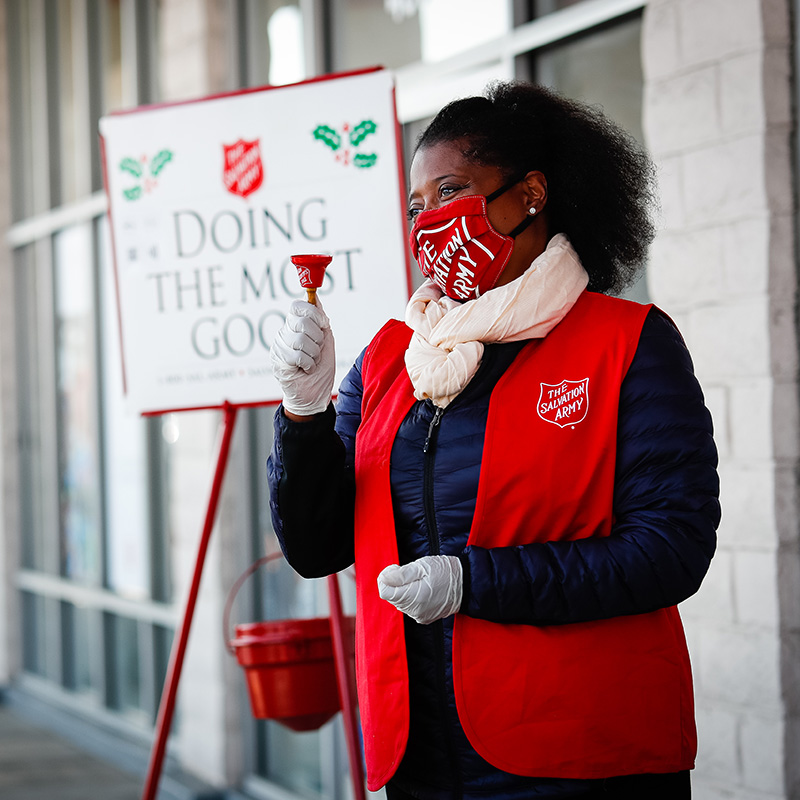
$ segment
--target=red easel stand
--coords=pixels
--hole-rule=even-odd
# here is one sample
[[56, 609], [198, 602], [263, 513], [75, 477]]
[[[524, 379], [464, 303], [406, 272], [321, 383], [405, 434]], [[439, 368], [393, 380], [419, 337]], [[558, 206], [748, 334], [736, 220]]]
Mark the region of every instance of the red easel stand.
[[328, 585], [330, 622], [333, 650], [348, 753], [354, 795], [357, 800], [365, 800], [364, 773], [358, 734], [358, 723], [356, 717], [356, 702], [353, 693], [353, 685], [349, 663], [349, 654], [345, 651], [344, 618], [337, 574], [327, 577]]
[[215, 470], [211, 487], [205, 519], [184, 615], [173, 641], [168, 668], [157, 717], [154, 745], [152, 749], [142, 800], [155, 800], [177, 696], [177, 691], [206, 555], [215, 517], [235, 423], [237, 410], [235, 406], [226, 403], [223, 408], [223, 424]]

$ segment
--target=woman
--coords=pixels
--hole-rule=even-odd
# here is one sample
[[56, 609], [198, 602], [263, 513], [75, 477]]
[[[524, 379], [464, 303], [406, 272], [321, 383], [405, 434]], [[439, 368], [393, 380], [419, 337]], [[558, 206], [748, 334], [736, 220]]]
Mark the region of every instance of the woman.
[[405, 323], [389, 322], [366, 349], [341, 385], [335, 411], [330, 402], [334, 368], [333, 337], [322, 309], [296, 302], [272, 349], [273, 367], [285, 391], [269, 467], [274, 524], [287, 559], [304, 577], [322, 576], [356, 563], [358, 603], [357, 648], [359, 692], [370, 789], [386, 784], [388, 798], [687, 798], [696, 748], [690, 666], [676, 605], [697, 590], [712, 558], [720, 512], [711, 422], [680, 334], [660, 310], [610, 297], [633, 280], [654, 232], [650, 217], [652, 168], [639, 148], [600, 113], [533, 85], [509, 82], [443, 108], [419, 139], [410, 171], [411, 248], [428, 279], [409, 301]]

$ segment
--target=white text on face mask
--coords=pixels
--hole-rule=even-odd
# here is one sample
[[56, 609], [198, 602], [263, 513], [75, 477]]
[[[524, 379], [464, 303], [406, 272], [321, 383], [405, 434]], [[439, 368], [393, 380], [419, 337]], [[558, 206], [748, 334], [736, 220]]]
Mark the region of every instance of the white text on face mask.
[[445, 291], [452, 266], [453, 257], [458, 251], [457, 271], [451, 290], [455, 294], [461, 299], [465, 299], [471, 295], [475, 289], [474, 281], [475, 273], [467, 264], [477, 267], [476, 263], [469, 255], [464, 239], [462, 230], [457, 225], [453, 231], [451, 237], [440, 254], [436, 251], [434, 243], [427, 239], [422, 242], [421, 251], [426, 265], [420, 265], [423, 272], [435, 281]]

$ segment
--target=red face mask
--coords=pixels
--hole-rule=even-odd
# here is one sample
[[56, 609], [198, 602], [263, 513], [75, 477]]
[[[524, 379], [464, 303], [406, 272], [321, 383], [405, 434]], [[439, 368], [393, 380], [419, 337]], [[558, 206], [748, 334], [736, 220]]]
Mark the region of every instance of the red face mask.
[[514, 239], [533, 219], [528, 217], [508, 235], [501, 234], [489, 222], [486, 205], [519, 181], [513, 181], [488, 196], [472, 195], [456, 199], [438, 208], [419, 213], [414, 222], [410, 236], [410, 246], [421, 272], [440, 287], [449, 298], [466, 301], [479, 296], [494, 287], [509, 260], [514, 244]]

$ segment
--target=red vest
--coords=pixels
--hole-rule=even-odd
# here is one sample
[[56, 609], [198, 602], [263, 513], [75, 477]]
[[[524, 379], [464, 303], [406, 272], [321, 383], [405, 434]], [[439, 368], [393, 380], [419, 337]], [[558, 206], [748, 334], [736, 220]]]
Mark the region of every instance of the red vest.
[[[638, 773], [676, 771], [693, 767], [696, 745], [690, 663], [678, 611], [674, 607], [655, 612], [588, 623], [546, 626], [497, 624], [457, 614], [453, 640], [453, 674], [459, 719], [473, 747], [490, 763], [507, 772], [536, 777], [595, 778]], [[468, 544], [491, 547], [609, 535], [611, 529], [619, 391], [631, 363], [649, 307], [585, 292], [565, 319], [545, 339], [533, 341], [524, 348], [494, 388], [489, 406], [476, 508]], [[408, 735], [408, 679], [402, 614], [377, 596], [376, 578], [381, 569], [398, 560], [390, 488], [390, 455], [397, 429], [415, 401], [403, 359], [411, 331], [399, 322], [389, 322], [369, 346], [363, 362], [364, 395], [356, 448], [357, 673], [370, 790], [376, 790], [390, 779], [402, 759]]]

